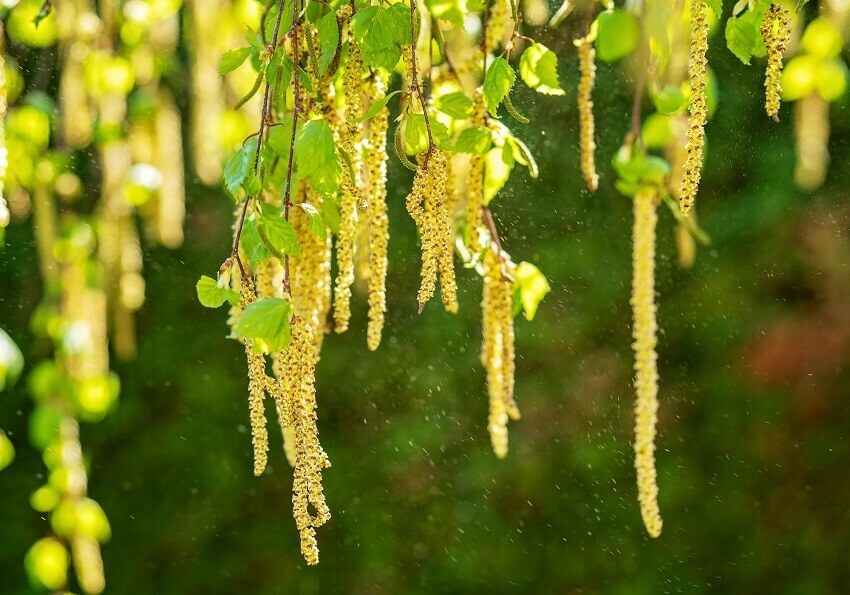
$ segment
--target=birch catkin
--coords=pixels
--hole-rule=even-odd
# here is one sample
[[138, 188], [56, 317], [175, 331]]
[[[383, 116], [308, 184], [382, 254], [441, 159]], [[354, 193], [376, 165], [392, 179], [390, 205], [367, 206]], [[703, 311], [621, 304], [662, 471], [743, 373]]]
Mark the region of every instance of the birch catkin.
[[781, 77], [784, 51], [790, 39], [790, 15], [788, 10], [785, 6], [778, 4], [771, 4], [761, 20], [760, 30], [767, 52], [767, 64], [764, 83], [765, 91], [765, 108], [768, 116], [777, 121], [780, 106], [781, 84]]
[[577, 41], [579, 58], [580, 76], [577, 98], [577, 105], [579, 113], [581, 170], [586, 184], [589, 190], [596, 191], [598, 187], [598, 176], [595, 165], [595, 126], [592, 96], [595, 80], [596, 69], [595, 62], [595, 50], [590, 40], [586, 37]]
[[484, 285], [482, 305], [482, 343], [481, 360], [486, 370], [489, 405], [488, 428], [494, 453], [500, 458], [507, 456], [509, 439], [507, 426], [509, 419], [517, 420], [521, 417], [514, 398], [514, 385], [515, 363], [513, 317], [512, 307], [513, 285], [503, 268], [507, 263], [490, 249], [483, 255]]
[[[368, 304], [367, 347], [374, 352], [380, 344], [385, 320], [386, 304], [386, 282], [388, 258], [387, 254], [389, 238], [389, 223], [386, 200], [387, 190], [386, 183], [387, 155], [387, 135], [389, 120], [389, 111], [384, 107], [369, 123], [367, 142], [364, 152], [367, 176], [369, 269], [368, 288]], [[376, 74], [368, 85], [370, 103], [376, 101], [386, 93], [386, 87], [382, 79]]]
[[679, 196], [680, 207], [684, 215], [688, 215], [693, 208], [700, 181], [705, 136], [704, 129], [707, 117], [706, 93], [707, 89], [707, 64], [708, 32], [707, 5], [705, 0], [692, 0], [690, 6], [690, 51], [688, 67], [690, 86], [690, 97], [685, 166]]
[[655, 241], [657, 217], [656, 209], [657, 191], [653, 189], [643, 189], [634, 196], [633, 244], [632, 249], [633, 271], [631, 304], [633, 315], [633, 340], [636, 400], [635, 405], [635, 440], [634, 445], [639, 504], [644, 524], [650, 537], [659, 537], [662, 525], [657, 497], [658, 489], [655, 462], [655, 442], [658, 405], [657, 340], [656, 306], [655, 301]]
[[[340, 195], [340, 221], [337, 242], [337, 264], [338, 268], [334, 291], [334, 311], [335, 331], [340, 334], [348, 329], [351, 314], [350, 310], [351, 288], [354, 282], [354, 258], [357, 224], [358, 188], [352, 172], [344, 166]], [[356, 144], [360, 138], [361, 129], [359, 122], [362, 110], [360, 99], [361, 74], [363, 69], [362, 53], [350, 33], [349, 38], [349, 51], [343, 79], [343, 87], [345, 98], [345, 115], [340, 134], [340, 148], [353, 161], [357, 155]], [[346, 4], [340, 10], [340, 15], [347, 20], [352, 10]], [[352, 169], [357, 172], [356, 164]], [[349, 29], [354, 25], [350, 24]]]

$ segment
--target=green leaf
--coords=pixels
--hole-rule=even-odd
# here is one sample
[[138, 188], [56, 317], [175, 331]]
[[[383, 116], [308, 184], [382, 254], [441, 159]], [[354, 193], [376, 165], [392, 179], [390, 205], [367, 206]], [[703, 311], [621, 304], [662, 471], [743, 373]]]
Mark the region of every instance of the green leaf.
[[514, 160], [528, 168], [529, 174], [532, 178], [537, 178], [539, 174], [539, 168], [528, 146], [521, 140], [512, 134], [508, 134], [506, 138], [511, 149]]
[[335, 13], [331, 10], [318, 20], [317, 27], [320, 47], [319, 64], [319, 75], [325, 74], [333, 61], [339, 47], [340, 37], [339, 27]]
[[307, 202], [303, 202], [298, 205], [308, 216], [309, 228], [312, 233], [321, 240], [325, 240], [327, 236], [327, 226], [319, 210], [313, 205]]
[[640, 28], [638, 19], [634, 14], [621, 10], [608, 10], [601, 13], [596, 19], [597, 31], [597, 36], [595, 44], [598, 58], [606, 62], [614, 62], [632, 53], [637, 46], [640, 35]]
[[653, 102], [658, 112], [664, 115], [672, 115], [681, 112], [686, 106], [685, 96], [680, 87], [676, 85], [669, 84], [652, 95]]
[[268, 203], [262, 202], [260, 205], [262, 215], [258, 221], [259, 230], [261, 234], [269, 243], [274, 250], [282, 254], [288, 254], [297, 256], [299, 252], [296, 235], [292, 226], [281, 214], [276, 207]]
[[760, 31], [760, 23], [764, 10], [749, 10], [739, 17], [732, 17], [727, 20], [725, 31], [726, 40], [728, 49], [745, 64], [749, 65], [752, 57], [760, 57], [765, 55], [766, 49]]
[[455, 119], [462, 120], [471, 117], [473, 109], [473, 101], [464, 92], [453, 92], [437, 97], [435, 101], [435, 108]]
[[373, 102], [368, 109], [358, 121], [361, 122], [369, 119], [375, 116], [384, 109], [391, 98], [395, 95], [402, 92], [401, 90], [396, 90]]
[[508, 62], [500, 57], [496, 57], [487, 70], [483, 84], [483, 89], [485, 104], [488, 110], [493, 116], [497, 116], [497, 111], [499, 106], [512, 87], [516, 79], [516, 74]]
[[423, 114], [412, 114], [405, 119], [404, 136], [407, 154], [416, 155], [424, 152], [428, 150], [428, 137]]
[[221, 58], [219, 65], [219, 72], [221, 75], [225, 75], [235, 70], [240, 66], [241, 66], [251, 53], [249, 46], [226, 51]]
[[393, 70], [401, 57], [402, 45], [410, 44], [409, 17], [409, 9], [405, 3], [396, 3], [389, 7], [377, 6], [371, 6], [358, 10], [354, 16], [354, 31], [355, 39], [362, 51], [364, 62], [372, 68], [382, 68], [389, 71]]
[[225, 186], [230, 193], [235, 197], [239, 189], [248, 176], [252, 168], [255, 158], [257, 146], [257, 142], [256, 138], [251, 138], [231, 157], [225, 165], [223, 170], [223, 174]]
[[474, 126], [465, 129], [461, 132], [454, 144], [454, 152], [459, 153], [485, 154], [491, 145], [491, 133], [488, 129], [483, 127]]
[[543, 94], [552, 95], [565, 95], [564, 91], [560, 86], [557, 68], [557, 56], [549, 49], [540, 43], [533, 43], [525, 49], [520, 59], [519, 67], [520, 75], [525, 83], [531, 88]]
[[20, 375], [24, 365], [24, 361], [22, 353], [10, 336], [2, 329], [0, 329], [0, 390], [14, 383]]
[[273, 256], [271, 252], [260, 237], [258, 229], [258, 224], [255, 219], [249, 218], [244, 222], [242, 234], [240, 238], [240, 247], [248, 259], [249, 264], [255, 265]]
[[551, 288], [547, 280], [540, 270], [534, 265], [528, 262], [521, 262], [516, 268], [514, 272], [515, 286], [519, 294], [519, 298], [525, 318], [530, 321], [534, 319], [539, 305], [543, 298], [550, 292]]
[[[271, 157], [277, 157], [283, 164], [288, 161], [292, 131], [292, 118], [291, 114], [286, 114], [282, 119], [280, 124], [270, 127], [267, 138], [264, 144], [263, 157], [267, 163], [273, 160]], [[266, 151], [272, 152], [270, 156]]]
[[13, 461], [15, 457], [15, 450], [13, 445], [1, 428], [0, 430], [0, 471], [9, 466]]
[[464, 17], [467, 11], [471, 12], [475, 10], [462, 0], [425, 0], [425, 4], [430, 14], [435, 18], [443, 20], [459, 26], [464, 25]]
[[713, 12], [716, 19], [720, 19], [722, 15], [722, 0], [705, 0], [708, 6]]
[[322, 201], [319, 208], [321, 214], [324, 221], [333, 234], [339, 234], [340, 217], [339, 210], [335, 200], [325, 197]]
[[239, 304], [239, 294], [235, 291], [227, 287], [221, 287], [213, 278], [206, 276], [202, 276], [196, 284], [196, 291], [199, 302], [205, 307], [210, 308], [218, 308], [226, 301], [233, 305]]
[[509, 178], [515, 162], [511, 149], [508, 146], [491, 149], [485, 156], [485, 175], [484, 192], [485, 204], [489, 204], [502, 188]]
[[342, 171], [340, 162], [335, 149], [333, 132], [327, 122], [322, 119], [315, 119], [307, 122], [297, 135], [295, 147], [295, 159], [300, 177], [309, 179], [314, 189], [324, 195], [333, 194], [338, 190]]
[[286, 347], [290, 339], [290, 321], [292, 310], [290, 302], [280, 298], [265, 298], [249, 304], [240, 317], [234, 328], [234, 333], [238, 338], [260, 340], [265, 343], [270, 353], [276, 352]]

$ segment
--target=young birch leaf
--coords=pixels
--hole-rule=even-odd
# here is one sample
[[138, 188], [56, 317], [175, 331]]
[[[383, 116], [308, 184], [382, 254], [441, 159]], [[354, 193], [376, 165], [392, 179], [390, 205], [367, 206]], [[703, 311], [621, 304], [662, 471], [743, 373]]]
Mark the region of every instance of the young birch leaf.
[[338, 190], [342, 171], [340, 162], [335, 149], [333, 132], [327, 122], [321, 119], [315, 119], [307, 122], [297, 135], [295, 147], [295, 159], [299, 174], [303, 178], [309, 178], [314, 189], [324, 195], [333, 194]]
[[493, 116], [497, 116], [497, 111], [499, 106], [512, 87], [516, 79], [516, 73], [505, 59], [498, 57], [493, 60], [487, 70], [483, 84], [484, 101], [488, 110]]
[[322, 240], [325, 240], [327, 236], [327, 226], [319, 210], [313, 205], [307, 202], [303, 202], [298, 205], [308, 217], [309, 230], [317, 237]]
[[207, 276], [202, 276], [196, 284], [196, 291], [199, 302], [205, 307], [210, 308], [218, 308], [226, 301], [233, 305], [238, 304], [239, 300], [239, 296], [237, 292], [226, 287], [220, 287], [215, 280]]
[[496, 147], [487, 152], [485, 156], [485, 175], [484, 192], [485, 204], [489, 204], [502, 188], [509, 178], [514, 164], [514, 159], [513, 154], [509, 147]]
[[473, 108], [473, 102], [464, 92], [453, 92], [437, 97], [435, 103], [435, 108], [455, 119], [461, 120], [469, 118], [472, 114]]
[[489, 130], [482, 127], [474, 126], [465, 129], [462, 131], [455, 142], [454, 148], [454, 152], [459, 153], [485, 154], [491, 145], [491, 134]]
[[640, 28], [638, 19], [634, 14], [621, 10], [608, 10], [601, 13], [597, 18], [597, 38], [595, 44], [599, 59], [608, 62], [614, 62], [628, 55], [636, 48], [640, 34]]
[[391, 98], [395, 95], [402, 92], [402, 90], [396, 90], [373, 102], [368, 109], [358, 121], [361, 122], [369, 119], [377, 115], [380, 111], [384, 109]]
[[756, 39], [760, 34], [758, 30], [746, 19], [742, 17], [732, 17], [727, 20], [725, 31], [725, 35], [728, 49], [744, 64], [749, 65], [752, 57], [755, 51]]
[[219, 64], [219, 72], [221, 75], [225, 75], [235, 70], [240, 66], [241, 66], [251, 53], [251, 49], [247, 47], [242, 47], [225, 52], [222, 57]]
[[515, 285], [519, 295], [519, 299], [525, 318], [530, 321], [535, 317], [539, 304], [546, 295], [550, 292], [551, 288], [547, 280], [540, 270], [534, 265], [528, 262], [521, 262], [514, 271]]
[[335, 13], [333, 11], [329, 11], [318, 21], [317, 26], [320, 47], [319, 64], [319, 75], [325, 74], [333, 61], [339, 47], [340, 35], [339, 28]]
[[557, 68], [557, 56], [549, 49], [540, 43], [534, 43], [525, 49], [520, 59], [519, 67], [520, 75], [526, 85], [540, 93], [550, 95], [565, 95], [564, 91], [560, 86]]
[[290, 321], [292, 310], [290, 302], [279, 298], [263, 298], [248, 305], [240, 317], [234, 328], [234, 333], [238, 338], [262, 340], [272, 354], [286, 347], [290, 339]]
[[282, 215], [277, 208], [268, 203], [263, 202], [260, 207], [262, 215], [258, 222], [261, 231], [266, 240], [270, 243], [272, 248], [282, 254], [288, 254], [297, 256], [299, 252], [296, 235], [292, 226]]
[[250, 218], [245, 221], [240, 241], [240, 248], [247, 258], [249, 263], [253, 266], [273, 256], [269, 249], [264, 243], [259, 234], [257, 220]]
[[257, 140], [253, 138], [247, 141], [228, 161], [225, 165], [223, 171], [224, 182], [227, 189], [233, 196], [236, 196], [237, 192], [247, 177], [253, 165], [257, 147]]

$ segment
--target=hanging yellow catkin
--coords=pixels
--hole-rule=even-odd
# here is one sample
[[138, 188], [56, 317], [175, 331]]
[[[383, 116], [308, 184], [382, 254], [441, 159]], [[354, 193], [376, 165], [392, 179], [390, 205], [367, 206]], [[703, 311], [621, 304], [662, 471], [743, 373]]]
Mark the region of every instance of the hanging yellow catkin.
[[706, 93], [707, 89], [707, 67], [708, 29], [707, 5], [705, 0], [690, 0], [690, 50], [688, 68], [690, 87], [689, 113], [686, 149], [687, 153], [684, 168], [684, 173], [679, 194], [680, 209], [687, 216], [693, 208], [700, 181], [705, 137], [704, 127], [707, 119]]
[[453, 265], [452, 242], [453, 228], [447, 206], [447, 155], [439, 149], [434, 149], [422, 158], [413, 183], [413, 188], [406, 201], [408, 211], [419, 229], [422, 256], [421, 281], [417, 299], [421, 311], [434, 294], [438, 272], [440, 272], [442, 298], [446, 309], [453, 312], [457, 310], [456, 284]]
[[453, 213], [456, 199], [454, 185], [451, 160], [449, 155], [444, 156], [446, 163], [444, 176], [445, 180], [441, 187], [437, 189], [440, 197], [437, 221], [439, 233], [438, 242], [438, 265], [440, 278], [441, 298], [445, 311], [452, 313], [457, 313], [459, 307], [457, 297], [457, 288], [454, 264], [454, 240], [455, 234]]
[[[267, 425], [265, 414], [264, 402], [267, 379], [265, 371], [265, 357], [260, 353], [253, 353], [253, 342], [245, 339], [244, 343], [248, 366], [249, 415], [253, 450], [253, 472], [255, 476], [261, 475], [266, 468], [269, 448]], [[244, 279], [241, 286], [241, 306], [242, 310], [258, 299], [253, 283], [250, 279]]]
[[790, 13], [785, 6], [778, 4], [772, 4], [765, 13], [760, 24], [760, 30], [767, 52], [767, 64], [764, 83], [765, 89], [765, 108], [768, 116], [778, 122], [779, 114], [781, 87], [781, 76], [785, 49], [790, 39]]
[[[0, 42], [0, 229], [7, 227], [10, 222], [10, 214], [4, 192], [6, 175], [8, 164], [8, 151], [6, 146], [5, 133], [5, 120], [7, 108], [7, 88], [5, 70], [4, 46]], [[0, 26], [0, 39], [4, 34], [2, 26]]]
[[508, 0], [494, 0], [490, 6], [490, 11], [487, 17], [486, 26], [485, 46], [488, 53], [493, 53], [505, 40], [510, 18], [508, 4]]
[[[357, 217], [358, 193], [357, 183], [348, 167], [343, 167], [340, 197], [340, 221], [337, 242], [337, 274], [334, 291], [334, 311], [335, 331], [340, 334], [348, 329], [351, 314], [350, 309], [351, 290], [354, 280], [354, 255], [357, 226]], [[355, 144], [360, 138], [360, 120], [362, 109], [360, 98], [361, 77], [363, 66], [361, 50], [354, 41], [353, 34], [349, 34], [349, 51], [343, 79], [343, 88], [345, 99], [345, 115], [340, 134], [340, 148], [353, 162], [357, 153]], [[349, 20], [351, 13], [351, 6], [345, 5], [339, 9], [340, 19]], [[355, 163], [354, 172], [358, 171]]]
[[[471, 250], [476, 253], [480, 248], [480, 243], [479, 239], [484, 205], [484, 185], [485, 163], [484, 155], [476, 153], [470, 156], [466, 192], [466, 231], [467, 241]], [[474, 95], [472, 121], [473, 126], [486, 127], [486, 109], [484, 104], [482, 91], [478, 89]]]
[[[389, 111], [385, 108], [368, 122], [367, 144], [364, 148], [367, 179], [368, 215], [368, 249], [369, 257], [367, 346], [372, 352], [380, 346], [385, 319], [386, 305], [386, 282], [388, 258], [387, 254], [389, 238], [389, 223], [386, 200], [387, 190], [386, 183], [387, 155], [387, 134], [389, 122]], [[368, 84], [368, 99], [370, 104], [384, 96], [386, 92], [386, 85], [376, 73]]]
[[657, 476], [655, 464], [655, 443], [658, 403], [657, 342], [657, 331], [655, 293], [655, 241], [657, 217], [657, 191], [653, 189], [643, 189], [634, 196], [634, 214], [632, 248], [633, 271], [631, 304], [633, 315], [633, 340], [636, 400], [635, 405], [635, 437], [634, 446], [638, 493], [641, 515], [648, 534], [654, 538], [660, 535], [663, 523], [659, 512]]
[[308, 565], [316, 565], [320, 559], [315, 530], [327, 522], [331, 515], [325, 499], [322, 483], [323, 469], [330, 467], [330, 461], [319, 443], [316, 420], [315, 373], [317, 354], [312, 328], [301, 318], [295, 315], [291, 322], [292, 336], [281, 363], [282, 389], [284, 398], [289, 404], [288, 408], [294, 436], [293, 514], [300, 536], [302, 554]]
[[794, 125], [796, 152], [796, 160], [794, 176], [795, 183], [803, 189], [812, 190], [817, 188], [824, 182], [830, 158], [828, 147], [830, 134], [829, 103], [814, 92], [796, 102], [794, 106]]
[[497, 457], [504, 458], [508, 452], [508, 433], [507, 426], [509, 419], [517, 420], [521, 417], [514, 398], [514, 386], [515, 364], [513, 318], [512, 306], [513, 286], [503, 267], [507, 265], [493, 250], [486, 250], [483, 259], [484, 276], [483, 281], [484, 287], [482, 305], [482, 325], [483, 335], [481, 360], [486, 370], [489, 402], [488, 427], [493, 450]]
[[586, 37], [576, 41], [579, 57], [580, 79], [577, 96], [577, 104], [579, 115], [581, 168], [582, 174], [589, 190], [596, 191], [598, 187], [598, 176], [595, 165], [595, 125], [593, 109], [592, 93], [594, 88], [596, 71], [595, 58], [595, 50], [591, 41]]
[[324, 336], [328, 329], [328, 315], [330, 307], [331, 287], [331, 240], [329, 232], [323, 239], [310, 230], [310, 216], [305, 210], [305, 204], [317, 210], [321, 205], [322, 197], [303, 181], [297, 188], [293, 196], [293, 207], [290, 211], [290, 221], [295, 231], [300, 254], [289, 258], [291, 275], [291, 289], [294, 312], [309, 322], [314, 331], [317, 348], [321, 348]]

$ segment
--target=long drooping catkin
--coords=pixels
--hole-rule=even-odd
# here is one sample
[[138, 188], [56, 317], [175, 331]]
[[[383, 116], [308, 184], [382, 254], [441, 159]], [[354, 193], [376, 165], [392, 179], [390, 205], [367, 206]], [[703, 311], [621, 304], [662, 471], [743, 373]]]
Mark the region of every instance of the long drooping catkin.
[[328, 329], [328, 315], [330, 307], [331, 289], [331, 263], [332, 253], [330, 236], [320, 237], [310, 229], [310, 215], [304, 208], [318, 209], [324, 199], [305, 182], [298, 187], [294, 197], [294, 207], [290, 211], [290, 221], [296, 234], [300, 254], [290, 257], [290, 282], [294, 313], [305, 319], [314, 330], [317, 348], [321, 349], [324, 336]]
[[[353, 163], [353, 172], [347, 167], [343, 167], [340, 197], [340, 216], [339, 233], [337, 239], [337, 274], [334, 291], [334, 311], [335, 331], [340, 334], [348, 329], [350, 314], [351, 287], [354, 282], [354, 255], [357, 227], [357, 206], [360, 202], [357, 180], [353, 179], [353, 173], [358, 171], [357, 163]], [[340, 148], [353, 162], [358, 154], [356, 143], [360, 141], [361, 129], [359, 121], [362, 114], [362, 108], [360, 98], [360, 88], [363, 66], [361, 50], [354, 41], [353, 34], [349, 34], [349, 51], [343, 79], [343, 87], [345, 98], [345, 117], [340, 130]], [[347, 4], [340, 9], [340, 14], [344, 19], [351, 15], [351, 9]]]
[[[253, 342], [245, 339], [244, 343], [248, 366], [249, 415], [254, 459], [253, 470], [255, 476], [261, 475], [265, 469], [268, 458], [268, 435], [264, 404], [266, 383], [265, 364], [265, 357], [260, 353], [252, 353]], [[243, 310], [250, 304], [256, 300], [257, 296], [252, 282], [247, 278], [241, 285], [242, 302], [241, 306]]]
[[[470, 248], [474, 253], [480, 249], [480, 243], [479, 239], [484, 205], [484, 187], [485, 159], [483, 155], [477, 153], [470, 155], [466, 190], [466, 237]], [[482, 92], [477, 90], [474, 96], [472, 122], [473, 126], [485, 127], [487, 117]]]
[[[368, 236], [369, 258], [367, 347], [374, 352], [380, 345], [385, 318], [386, 306], [386, 282], [388, 258], [387, 254], [389, 238], [389, 223], [386, 200], [387, 136], [389, 121], [389, 112], [385, 107], [368, 123], [367, 145], [364, 149], [367, 175], [368, 221]], [[370, 103], [380, 99], [386, 92], [386, 87], [382, 79], [376, 74], [368, 85]]]
[[520, 416], [514, 397], [514, 379], [515, 369], [514, 336], [512, 307], [513, 285], [503, 268], [507, 263], [503, 262], [502, 258], [491, 250], [487, 250], [483, 257], [484, 276], [483, 281], [484, 287], [482, 305], [482, 325], [483, 335], [481, 359], [487, 373], [487, 383], [489, 402], [488, 427], [493, 450], [497, 457], [504, 458], [508, 452], [508, 433], [507, 426], [509, 419], [517, 420]]
[[453, 264], [453, 227], [447, 205], [447, 156], [442, 150], [434, 149], [420, 159], [420, 165], [415, 176], [412, 190], [406, 201], [407, 209], [419, 230], [422, 256], [421, 279], [418, 300], [420, 311], [431, 298], [435, 291], [438, 271], [440, 275], [442, 296], [445, 308], [450, 311], [457, 311], [456, 285]]
[[577, 105], [579, 114], [581, 169], [585, 182], [589, 190], [594, 191], [598, 189], [598, 176], [595, 165], [595, 127], [592, 96], [595, 80], [596, 69], [595, 60], [595, 50], [591, 41], [586, 37], [577, 41], [579, 58], [580, 76], [577, 97]]
[[760, 30], [767, 52], [767, 64], [764, 83], [765, 91], [765, 108], [768, 116], [777, 121], [780, 104], [781, 84], [781, 76], [785, 49], [790, 39], [790, 15], [788, 9], [780, 4], [772, 4], [761, 19]]
[[647, 189], [637, 193], [634, 198], [633, 248], [633, 273], [631, 302], [633, 314], [633, 340], [636, 397], [635, 408], [635, 440], [634, 445], [639, 504], [644, 524], [650, 537], [659, 537], [662, 525], [657, 497], [658, 493], [657, 476], [655, 464], [655, 443], [658, 403], [657, 397], [658, 389], [655, 287], [655, 247], [657, 190]]
[[[330, 467], [330, 461], [319, 443], [316, 421], [315, 372], [317, 353], [312, 329], [301, 317], [293, 316], [291, 323], [292, 338], [279, 363], [282, 389], [282, 397], [287, 404], [282, 407], [286, 421], [287, 413], [291, 418], [292, 433], [294, 440], [293, 513], [300, 536], [302, 556], [309, 565], [317, 565], [319, 553], [315, 530], [329, 520], [331, 515], [325, 499], [322, 483], [323, 469]], [[315, 513], [311, 514], [310, 506]]]
[[685, 215], [689, 214], [693, 208], [700, 181], [705, 137], [704, 127], [707, 119], [706, 93], [707, 89], [707, 64], [708, 32], [707, 5], [705, 0], [692, 0], [690, 11], [690, 51], [688, 67], [690, 86], [690, 96], [687, 138], [687, 153], [679, 196], [680, 208]]

